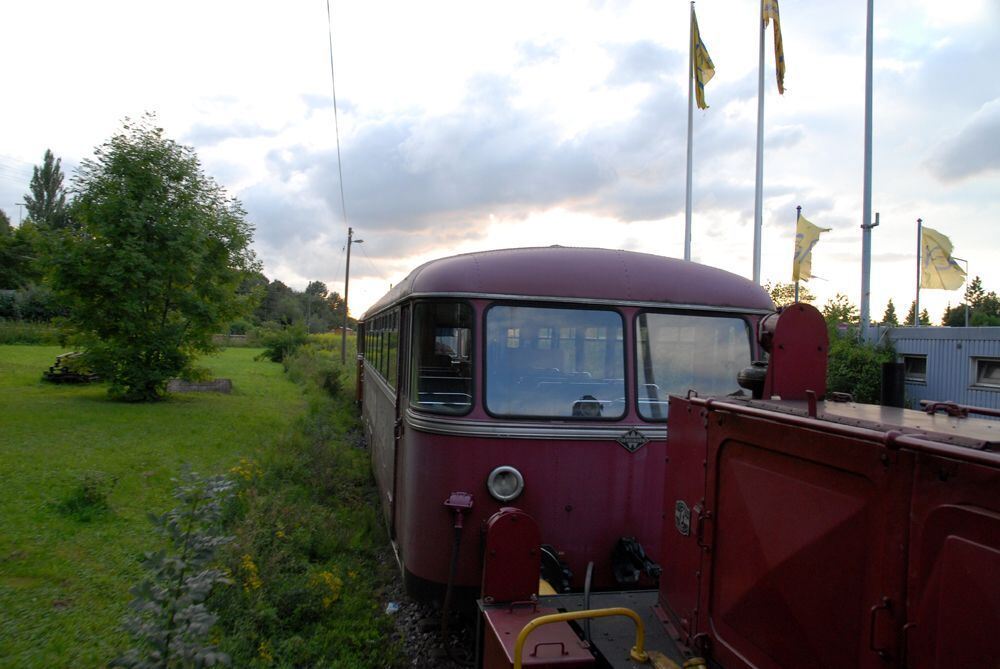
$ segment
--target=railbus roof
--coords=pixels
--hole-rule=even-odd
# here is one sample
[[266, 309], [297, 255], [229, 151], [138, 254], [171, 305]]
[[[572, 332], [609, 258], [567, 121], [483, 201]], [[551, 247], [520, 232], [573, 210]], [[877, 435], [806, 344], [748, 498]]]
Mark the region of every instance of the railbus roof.
[[445, 296], [549, 299], [598, 303], [624, 303], [722, 309], [746, 312], [773, 311], [775, 306], [765, 290], [745, 278], [720, 269], [678, 259], [637, 252], [610, 249], [552, 246], [531, 248], [518, 248], [469, 253], [433, 260], [418, 267], [369, 308], [361, 320], [406, 297], [441, 295]]

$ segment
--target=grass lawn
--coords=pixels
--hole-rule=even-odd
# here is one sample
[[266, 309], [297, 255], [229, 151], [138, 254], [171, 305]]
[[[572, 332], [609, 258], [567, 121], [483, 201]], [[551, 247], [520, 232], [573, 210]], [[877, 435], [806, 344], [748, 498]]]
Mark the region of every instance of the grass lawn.
[[[0, 667], [101, 667], [130, 643], [120, 624], [131, 596], [128, 591], [141, 578], [141, 554], [158, 546], [147, 512], [161, 513], [173, 507], [172, 480], [185, 462], [201, 474], [224, 473], [243, 457], [253, 458], [264, 446], [289, 429], [294, 418], [303, 412], [306, 404], [299, 387], [287, 379], [280, 364], [253, 361], [258, 349], [234, 348], [199, 362], [216, 376], [233, 379], [234, 391], [230, 396], [211, 393], [176, 396], [158, 404], [132, 405], [108, 401], [105, 386], [58, 386], [40, 382], [40, 375], [63, 350], [57, 347], [0, 345]], [[100, 471], [118, 479], [108, 498], [111, 510], [86, 522], [64, 515], [55, 507], [78, 487], [81, 474]]]

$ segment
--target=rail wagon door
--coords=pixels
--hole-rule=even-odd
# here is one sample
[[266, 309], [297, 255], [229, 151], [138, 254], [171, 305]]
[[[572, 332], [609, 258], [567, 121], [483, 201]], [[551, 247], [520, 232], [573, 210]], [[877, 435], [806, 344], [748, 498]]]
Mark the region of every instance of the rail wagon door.
[[403, 305], [399, 310], [397, 337], [398, 342], [397, 371], [397, 387], [393, 434], [391, 442], [391, 452], [388, 457], [389, 466], [388, 479], [391, 483], [390, 507], [388, 517], [389, 538], [395, 540], [397, 517], [396, 501], [398, 492], [399, 464], [405, 422], [404, 418], [409, 402], [409, 389], [410, 309], [409, 305]]
[[724, 667], [787, 668], [885, 667], [888, 659], [898, 661], [904, 604], [906, 515], [912, 478], [913, 454], [885, 449], [882, 445], [812, 429], [717, 411], [709, 413], [705, 543], [708, 557], [700, 594], [699, 628], [713, 655]]
[[1000, 587], [997, 576], [1000, 568], [1000, 468], [920, 454], [916, 471], [911, 519], [907, 619], [905, 634], [908, 667], [915, 669], [986, 666], [995, 667], [1000, 663]]

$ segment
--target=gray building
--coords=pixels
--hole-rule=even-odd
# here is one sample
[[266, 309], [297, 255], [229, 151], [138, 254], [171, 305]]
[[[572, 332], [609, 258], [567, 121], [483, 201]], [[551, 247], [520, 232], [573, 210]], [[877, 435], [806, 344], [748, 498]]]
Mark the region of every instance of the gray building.
[[1000, 409], [1000, 327], [897, 327], [888, 329], [886, 335], [895, 347], [897, 359], [904, 364], [906, 401], [908, 406], [919, 407], [920, 400], [954, 401], [960, 404]]

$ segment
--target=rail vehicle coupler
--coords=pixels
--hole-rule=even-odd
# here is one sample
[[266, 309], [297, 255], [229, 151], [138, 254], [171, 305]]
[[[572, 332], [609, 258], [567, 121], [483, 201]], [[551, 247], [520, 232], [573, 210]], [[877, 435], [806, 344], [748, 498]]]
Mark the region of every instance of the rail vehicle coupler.
[[662, 571], [661, 567], [650, 559], [641, 545], [635, 537], [621, 537], [616, 544], [612, 552], [612, 568], [614, 576], [619, 585], [625, 586], [637, 584], [641, 574], [645, 573], [653, 578], [658, 578]]
[[463, 515], [470, 512], [473, 506], [473, 494], [464, 492], [452, 492], [449, 497], [444, 503], [445, 507], [452, 511], [454, 515], [454, 528], [460, 530], [463, 526]]

